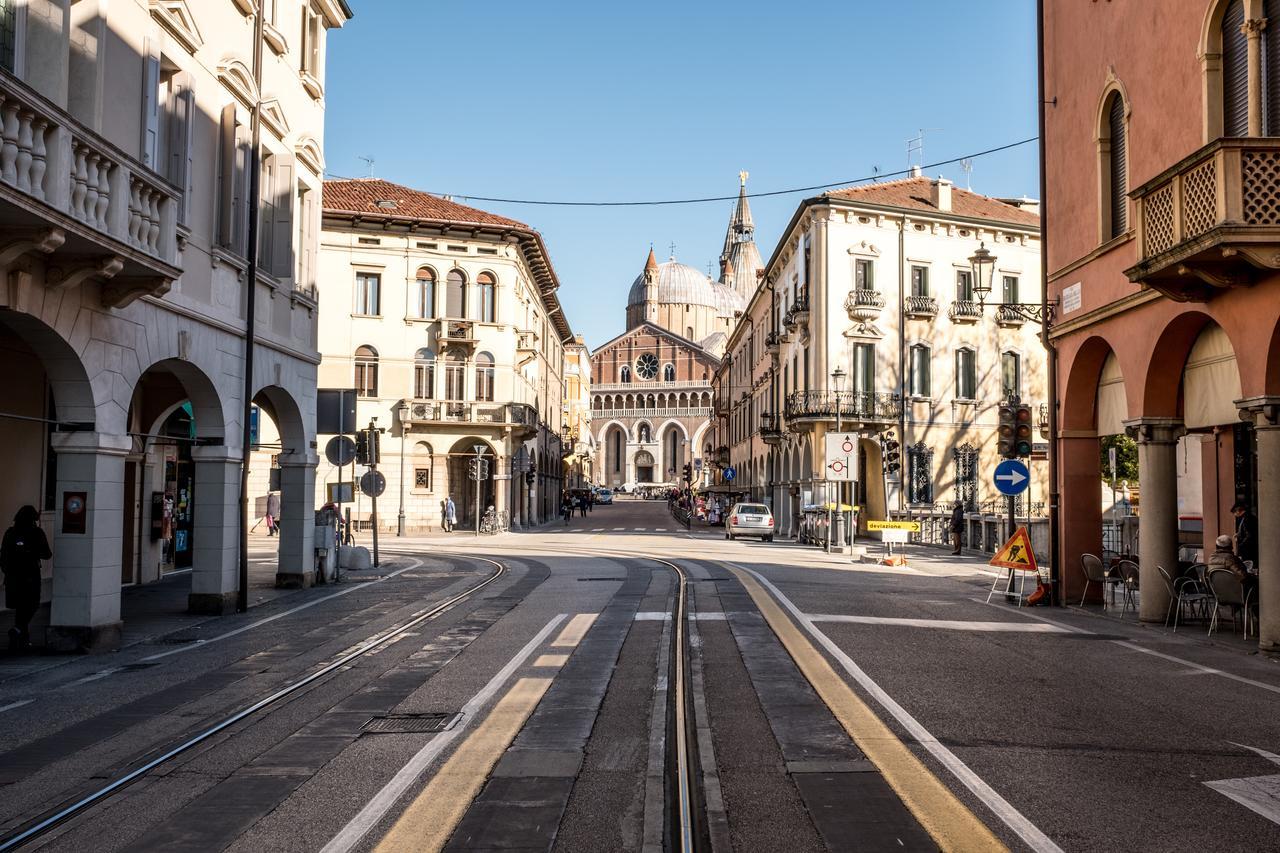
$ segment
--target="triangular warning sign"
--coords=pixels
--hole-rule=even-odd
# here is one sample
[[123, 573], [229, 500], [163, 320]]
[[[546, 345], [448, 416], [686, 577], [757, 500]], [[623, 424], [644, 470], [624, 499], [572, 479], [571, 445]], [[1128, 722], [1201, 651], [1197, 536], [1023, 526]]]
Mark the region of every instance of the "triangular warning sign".
[[992, 566], [1032, 572], [1038, 571], [1037, 565], [1026, 528], [1020, 526], [1014, 534], [996, 553], [988, 564]]

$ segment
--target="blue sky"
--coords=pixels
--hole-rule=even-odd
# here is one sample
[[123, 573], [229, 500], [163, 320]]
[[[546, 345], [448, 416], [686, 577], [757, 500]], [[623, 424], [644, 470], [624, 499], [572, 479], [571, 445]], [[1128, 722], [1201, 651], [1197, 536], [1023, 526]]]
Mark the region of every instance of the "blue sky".
[[[652, 243], [663, 259], [674, 242], [678, 260], [703, 270], [718, 257], [732, 203], [622, 208], [550, 207], [470, 201], [461, 196], [571, 200], [641, 200], [734, 195], [740, 168], [750, 171], [749, 190], [758, 192], [846, 180], [907, 167], [906, 140], [926, 127], [925, 162], [936, 162], [1032, 136], [1036, 133], [1034, 3], [1029, 0], [851, 0], [797, 4], [697, 0], [625, 3], [506, 0], [448, 3], [419, 0], [353, 0], [355, 19], [330, 35], [327, 72], [326, 162], [332, 175], [363, 176], [372, 157], [374, 175], [524, 221], [543, 233], [562, 284], [559, 293], [572, 326], [594, 347], [623, 331], [626, 294]], [[1036, 146], [1032, 144], [975, 161], [971, 179], [973, 190], [994, 195], [1037, 195]], [[803, 194], [752, 200], [760, 251], [767, 258]], [[964, 186], [965, 174], [955, 165], [936, 170]]]

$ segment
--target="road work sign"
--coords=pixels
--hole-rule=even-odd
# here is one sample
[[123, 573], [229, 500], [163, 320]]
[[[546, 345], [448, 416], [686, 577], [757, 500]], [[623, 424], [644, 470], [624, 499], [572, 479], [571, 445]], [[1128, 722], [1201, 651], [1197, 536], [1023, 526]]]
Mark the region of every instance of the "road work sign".
[[920, 523], [916, 521], [869, 520], [868, 519], [867, 524], [868, 531], [902, 530], [909, 532], [920, 532]]
[[994, 567], [999, 567], [1036, 573], [1038, 569], [1027, 531], [1025, 527], [1019, 527], [1012, 537], [999, 549], [988, 564]]

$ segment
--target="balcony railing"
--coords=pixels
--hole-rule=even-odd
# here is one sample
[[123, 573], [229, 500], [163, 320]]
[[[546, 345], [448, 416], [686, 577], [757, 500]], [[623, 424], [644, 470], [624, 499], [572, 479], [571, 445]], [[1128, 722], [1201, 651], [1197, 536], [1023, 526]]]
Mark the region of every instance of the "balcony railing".
[[953, 323], [966, 324], [976, 323], [981, 319], [982, 310], [978, 303], [970, 300], [955, 300], [951, 305], [948, 311], [948, 316]]
[[164, 294], [182, 271], [176, 266], [178, 249], [177, 219], [179, 191], [121, 150], [12, 76], [0, 71], [0, 222], [9, 235], [23, 235], [7, 244], [5, 254], [33, 251], [50, 256], [50, 266], [61, 271], [47, 280], [60, 288], [93, 278], [103, 282], [102, 297], [104, 304], [118, 308], [145, 294]]
[[935, 297], [927, 296], [917, 296], [913, 295], [906, 298], [904, 307], [906, 316], [910, 318], [927, 319], [936, 317], [938, 313], [938, 303]]
[[474, 336], [474, 321], [455, 319], [445, 319], [441, 321], [440, 339], [443, 344], [475, 345], [477, 342]]
[[595, 410], [594, 414], [598, 420], [607, 420], [611, 418], [654, 418], [677, 417], [703, 418], [710, 417], [713, 410], [709, 407], [669, 407], [665, 408], [641, 408], [607, 409]]
[[1005, 305], [1001, 305], [996, 308], [995, 318], [998, 325], [1003, 327], [1012, 328], [1019, 328], [1026, 322], [1026, 318], [1017, 308]]
[[709, 380], [684, 380], [669, 382], [658, 380], [645, 381], [641, 380], [636, 380], [629, 383], [592, 383], [591, 392], [661, 392], [676, 389], [689, 389], [710, 390], [711, 384]]
[[448, 423], [513, 425], [537, 429], [537, 412], [531, 405], [520, 403], [502, 403], [466, 401], [412, 400], [409, 403], [409, 413], [405, 420], [410, 423]]
[[775, 445], [781, 442], [782, 436], [782, 432], [777, 415], [767, 412], [760, 415], [760, 433], [762, 439], [766, 444]]
[[876, 320], [884, 308], [885, 302], [883, 295], [877, 291], [864, 289], [854, 289], [847, 294], [844, 306], [851, 321], [864, 323]]
[[881, 392], [842, 392], [838, 394], [831, 391], [797, 391], [787, 395], [785, 415], [788, 420], [809, 419], [836, 420], [838, 400], [840, 418], [851, 426], [857, 423], [886, 423], [895, 421], [901, 413], [901, 401], [897, 394]]
[[765, 346], [767, 351], [771, 353], [777, 353], [780, 346], [780, 334], [776, 331], [771, 331], [765, 335]]
[[1132, 191], [1139, 262], [1124, 272], [1131, 279], [1179, 301], [1205, 301], [1220, 289], [1250, 285], [1261, 275], [1280, 268], [1280, 138], [1222, 138], [1208, 144]]

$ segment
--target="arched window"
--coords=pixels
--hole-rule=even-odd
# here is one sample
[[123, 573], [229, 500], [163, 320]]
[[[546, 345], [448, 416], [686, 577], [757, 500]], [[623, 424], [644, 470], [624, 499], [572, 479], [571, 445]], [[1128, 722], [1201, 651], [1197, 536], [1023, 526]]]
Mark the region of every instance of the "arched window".
[[496, 281], [490, 273], [481, 273], [477, 279], [480, 296], [480, 306], [479, 321], [492, 323], [496, 321]]
[[414, 372], [414, 398], [419, 399], [429, 399], [433, 397], [434, 389], [435, 353], [430, 348], [421, 348], [415, 353]]
[[450, 351], [445, 355], [444, 362], [445, 387], [443, 398], [450, 401], [461, 401], [465, 399], [465, 361], [457, 351]]
[[666, 382], [674, 382], [676, 379], [676, 372], [673, 364], [667, 363], [663, 369], [663, 380]]
[[929, 346], [922, 344], [917, 344], [910, 347], [909, 368], [909, 390], [911, 395], [917, 397], [931, 397], [931, 350]]
[[415, 444], [413, 452], [413, 490], [418, 491], [431, 491], [433, 487], [433, 450], [430, 443], [420, 441]]
[[651, 440], [651, 430], [648, 423], [642, 422], [637, 426], [637, 440], [641, 443], [649, 443]]
[[378, 396], [378, 353], [372, 346], [362, 345], [355, 350], [354, 358], [355, 368], [355, 387], [357, 391], [357, 396], [370, 398]]
[[476, 358], [476, 400], [489, 402], [494, 400], [494, 392], [495, 372], [493, 356], [487, 352], [480, 352]]
[[1117, 89], [1110, 92], [1105, 102], [1099, 130], [1099, 142], [1101, 189], [1102, 241], [1113, 239], [1125, 233], [1128, 227], [1127, 168], [1127, 105], [1121, 92]]
[[1221, 61], [1223, 113], [1223, 135], [1230, 137], [1244, 137], [1248, 135], [1248, 75], [1247, 38], [1243, 30], [1245, 19], [1244, 0], [1230, 0], [1223, 12], [1221, 31]]
[[449, 318], [461, 319], [467, 317], [466, 306], [466, 279], [462, 270], [454, 269], [448, 273], [446, 281], [446, 293], [445, 316]]
[[436, 277], [434, 271], [424, 266], [417, 271], [414, 285], [414, 292], [411, 304], [416, 304], [416, 317], [426, 319], [430, 319], [436, 317]]
[[1002, 397], [1006, 399], [1020, 396], [1021, 382], [1021, 357], [1017, 352], [1007, 351], [1001, 355], [1002, 381]]
[[629, 365], [624, 365], [620, 368], [619, 379], [621, 383], [630, 383], [631, 379], [631, 371]]
[[956, 398], [963, 400], [976, 400], [977, 390], [976, 352], [971, 348], [961, 348], [956, 351]]
[[693, 341], [694, 335], [694, 329], [691, 325], [686, 328], [686, 338]]

